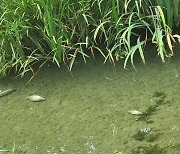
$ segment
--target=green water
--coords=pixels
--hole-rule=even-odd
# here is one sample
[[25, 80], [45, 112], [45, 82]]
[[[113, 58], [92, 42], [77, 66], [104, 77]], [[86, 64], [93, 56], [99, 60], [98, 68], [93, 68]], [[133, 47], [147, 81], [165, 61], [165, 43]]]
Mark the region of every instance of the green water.
[[[165, 64], [162, 64], [159, 58], [154, 57], [148, 60], [144, 66], [141, 62], [136, 62], [137, 71], [130, 69], [124, 70], [120, 64], [115, 66], [108, 64], [103, 65], [101, 61], [95, 62], [89, 59], [85, 65], [81, 59], [75, 64], [71, 75], [64, 67], [60, 69], [50, 65], [40, 71], [34, 79], [27, 85], [27, 82], [31, 75], [27, 75], [23, 78], [16, 79], [9, 77], [0, 80], [0, 90], [4, 90], [10, 88], [17, 88], [16, 92], [0, 98], [0, 143], [1, 149], [12, 149], [15, 141], [15, 153], [20, 154], [57, 154], [61, 153], [70, 154], [112, 154], [116, 151], [120, 151], [124, 154], [140, 154], [140, 149], [144, 149], [144, 154], [180, 154], [180, 64], [179, 56], [178, 55], [171, 59], [167, 59]], [[32, 94], [37, 94], [46, 98], [45, 102], [30, 102], [24, 98]], [[135, 110], [135, 109], [146, 114], [139, 116], [128, 114], [128, 110]], [[146, 134], [139, 131], [144, 128], [151, 128], [150, 132]]]

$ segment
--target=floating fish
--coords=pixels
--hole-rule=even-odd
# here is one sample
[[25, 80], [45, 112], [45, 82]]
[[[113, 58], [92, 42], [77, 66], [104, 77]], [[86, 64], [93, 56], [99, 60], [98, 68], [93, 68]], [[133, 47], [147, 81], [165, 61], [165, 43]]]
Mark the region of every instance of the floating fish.
[[128, 113], [135, 115], [142, 115], [143, 113], [137, 110], [129, 110]]
[[6, 96], [7, 95], [16, 91], [16, 89], [8, 89], [0, 92], [0, 97]]
[[32, 95], [30, 96], [29, 96], [25, 99], [31, 100], [29, 101], [35, 102], [44, 101], [45, 99], [45, 98], [38, 95]]

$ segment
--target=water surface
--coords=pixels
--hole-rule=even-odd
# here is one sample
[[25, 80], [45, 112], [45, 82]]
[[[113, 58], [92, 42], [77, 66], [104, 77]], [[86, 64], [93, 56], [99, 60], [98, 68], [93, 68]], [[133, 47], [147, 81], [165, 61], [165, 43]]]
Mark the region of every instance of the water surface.
[[[58, 68], [50, 64], [43, 68], [29, 84], [27, 83], [32, 74], [28, 74], [23, 78], [17, 78], [9, 77], [0, 80], [0, 90], [4, 90], [10, 88], [17, 88], [17, 91], [9, 95], [0, 98], [0, 143], [1, 149], [12, 149], [15, 141], [15, 149], [17, 154], [57, 154], [61, 153], [70, 154], [88, 154], [92, 153], [97, 154], [110, 154], [120, 150], [124, 154], [139, 154], [141, 149], [150, 154], [173, 154], [180, 154], [180, 101], [180, 55], [173, 58], [167, 59], [164, 65], [159, 58], [154, 57], [148, 59], [145, 66], [140, 62], [136, 62], [137, 72], [129, 66], [127, 70], [123, 69], [122, 64], [117, 64], [115, 67], [108, 63], [104, 65], [99, 61], [88, 60], [85, 65], [83, 61], [78, 60], [73, 69], [72, 74], [67, 71], [65, 67]], [[24, 98], [32, 94], [37, 94], [46, 98], [45, 102], [30, 102]], [[146, 114], [140, 116], [132, 115], [127, 112], [130, 110], [137, 110]], [[150, 128], [150, 132], [141, 134], [140, 130], [145, 128]]]

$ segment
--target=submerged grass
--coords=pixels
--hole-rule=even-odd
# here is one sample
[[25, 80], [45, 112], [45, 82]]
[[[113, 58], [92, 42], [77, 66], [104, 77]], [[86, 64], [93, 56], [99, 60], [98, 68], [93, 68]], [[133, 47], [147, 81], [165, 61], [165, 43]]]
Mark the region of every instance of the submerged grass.
[[0, 149], [0, 153], [6, 153], [11, 154], [15, 154], [15, 141], [14, 144], [11, 150], [7, 150], [1, 149], [1, 146]]
[[[91, 53], [95, 58], [95, 52], [99, 52], [104, 58], [104, 62], [110, 60], [114, 65], [116, 61], [124, 59], [124, 68], [126, 67], [129, 60], [134, 67], [134, 55], [138, 52], [143, 63], [145, 63], [144, 49], [147, 42], [153, 42], [157, 47], [157, 51], [163, 62], [165, 61], [165, 57], [168, 56], [173, 55], [173, 42], [175, 42], [175, 38], [180, 39], [179, 35], [172, 35], [171, 29], [179, 25], [179, 0], [169, 1], [171, 0], [164, 1], [142, 0], [138, 1], [128, 0], [113, 0], [109, 1], [101, 0], [94, 0], [90, 1], [86, 0], [59, 0], [55, 1], [47, 0], [2, 0], [0, 7], [0, 52], [0, 72], [1, 76], [6, 76], [11, 68], [15, 68], [16, 72], [22, 76], [28, 71], [32, 71], [33, 75], [35, 73], [32, 66], [39, 61], [42, 61], [42, 65], [47, 61], [51, 61], [60, 66], [62, 62], [68, 65], [69, 70], [71, 70], [76, 57], [80, 54], [86, 63], [86, 59]], [[166, 48], [168, 45], [170, 53]]]

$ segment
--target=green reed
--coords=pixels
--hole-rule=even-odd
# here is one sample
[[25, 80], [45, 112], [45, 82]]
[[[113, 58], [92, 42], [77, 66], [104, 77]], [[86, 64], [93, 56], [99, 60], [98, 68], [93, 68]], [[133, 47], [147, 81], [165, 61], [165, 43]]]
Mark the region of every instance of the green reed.
[[180, 7], [179, 4], [180, 0], [157, 0], [155, 1], [153, 0], [153, 3], [162, 7], [163, 11], [167, 21], [168, 26], [171, 28], [174, 26], [179, 26], [179, 11]]
[[[0, 69], [1, 76], [5, 76], [13, 67], [17, 73], [22, 76], [28, 71], [32, 71], [33, 74], [36, 74], [33, 69], [33, 65], [38, 62], [41, 62], [41, 66], [47, 61], [51, 61], [59, 66], [64, 62], [68, 67], [70, 71], [77, 56], [77, 55], [81, 55], [85, 62], [91, 53], [94, 56], [97, 51], [104, 57], [104, 62], [110, 60], [114, 65], [116, 61], [123, 59], [125, 68], [129, 60], [134, 67], [134, 55], [138, 53], [143, 63], [145, 63], [145, 58], [144, 53], [145, 45], [149, 42], [154, 43], [157, 48], [157, 51], [163, 62], [165, 61], [165, 57], [173, 54], [173, 47], [172, 43], [176, 40], [174, 38], [180, 38], [179, 35], [172, 35], [172, 28], [178, 27], [179, 21], [179, 0], [156, 1], [152, 0], [142, 0], [138, 1], [130, 0], [113, 0], [109, 1], [105, 0], [58, 0], [54, 1], [50, 0], [2, 0], [0, 7]], [[166, 50], [165, 46], [169, 46], [170, 52]]]

